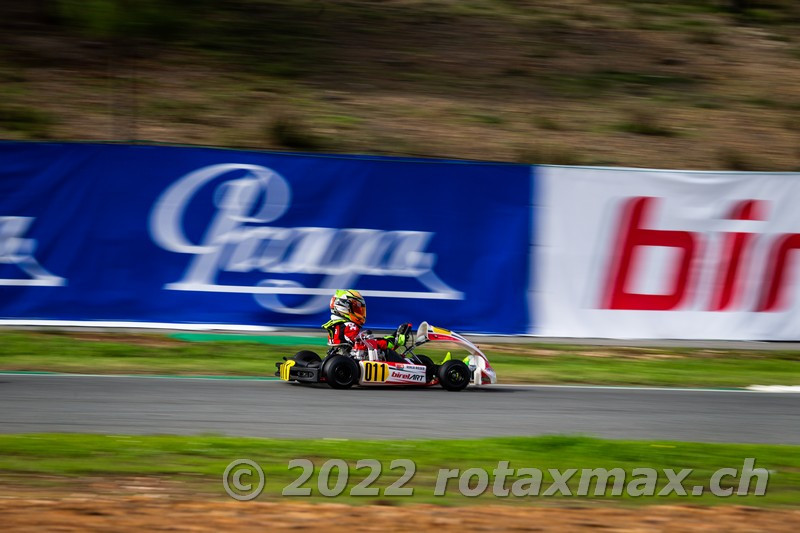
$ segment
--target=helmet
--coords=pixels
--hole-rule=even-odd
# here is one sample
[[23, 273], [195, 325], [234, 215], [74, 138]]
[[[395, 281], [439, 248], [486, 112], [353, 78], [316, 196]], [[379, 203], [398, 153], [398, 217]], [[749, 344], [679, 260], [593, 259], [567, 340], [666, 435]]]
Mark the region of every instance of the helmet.
[[366, 322], [366, 303], [364, 298], [357, 290], [337, 290], [330, 301], [330, 308], [333, 315], [339, 317], [344, 318], [361, 326]]

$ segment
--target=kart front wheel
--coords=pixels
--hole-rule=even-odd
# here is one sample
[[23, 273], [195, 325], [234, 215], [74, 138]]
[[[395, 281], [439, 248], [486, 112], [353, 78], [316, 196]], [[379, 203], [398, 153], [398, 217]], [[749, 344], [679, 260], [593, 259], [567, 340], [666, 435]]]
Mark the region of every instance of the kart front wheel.
[[339, 389], [347, 389], [358, 383], [360, 375], [360, 369], [358, 364], [352, 359], [348, 357], [340, 355], [336, 355], [325, 361], [323, 367], [323, 371], [327, 382], [332, 388]]
[[441, 365], [438, 372], [439, 380], [443, 388], [449, 391], [460, 391], [467, 387], [471, 379], [471, 372], [468, 366], [463, 362], [459, 360], [450, 360]]

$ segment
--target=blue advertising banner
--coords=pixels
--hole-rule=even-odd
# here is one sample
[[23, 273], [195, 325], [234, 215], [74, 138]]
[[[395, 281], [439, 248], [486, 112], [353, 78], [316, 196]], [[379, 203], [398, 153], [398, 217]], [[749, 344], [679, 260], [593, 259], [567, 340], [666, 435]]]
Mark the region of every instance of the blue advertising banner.
[[182, 147], [0, 142], [0, 319], [116, 321], [317, 327], [328, 319], [328, 302], [335, 288], [360, 289], [368, 301], [367, 327], [392, 328], [402, 321], [426, 321], [463, 332], [522, 333], [531, 330], [526, 298], [531, 237], [532, 167], [520, 165], [367, 157], [319, 156]]

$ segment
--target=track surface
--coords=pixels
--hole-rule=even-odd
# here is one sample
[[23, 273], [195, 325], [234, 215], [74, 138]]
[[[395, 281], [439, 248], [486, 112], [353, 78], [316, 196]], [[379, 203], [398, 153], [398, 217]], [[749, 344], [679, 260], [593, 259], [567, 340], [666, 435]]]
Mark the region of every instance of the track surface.
[[747, 392], [559, 387], [497, 387], [450, 393], [440, 389], [357, 389], [337, 391], [324, 387], [304, 387], [275, 381], [79, 376], [57, 375], [0, 375], [0, 433], [63, 432], [130, 434], [190, 434], [213, 433], [233, 435], [290, 438], [457, 438], [512, 435], [579, 434], [621, 439], [657, 439], [690, 441], [800, 444], [800, 394], [771, 394]]

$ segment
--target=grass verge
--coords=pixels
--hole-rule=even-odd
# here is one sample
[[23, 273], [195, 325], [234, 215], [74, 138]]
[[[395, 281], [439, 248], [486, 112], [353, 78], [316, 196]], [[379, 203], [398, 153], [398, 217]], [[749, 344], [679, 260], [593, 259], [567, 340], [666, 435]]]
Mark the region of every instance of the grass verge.
[[[573, 436], [496, 438], [472, 440], [429, 440], [388, 442], [327, 440], [285, 440], [207, 436], [140, 436], [33, 434], [0, 436], [0, 479], [6, 487], [47, 486], [99, 478], [149, 478], [174, 483], [179, 490], [206, 497], [226, 497], [222, 484], [223, 473], [230, 462], [245, 458], [255, 461], [264, 471], [266, 481], [261, 501], [291, 499], [280, 492], [302, 474], [301, 468], [288, 469], [289, 460], [304, 458], [313, 461], [314, 473], [301, 486], [311, 488], [310, 499], [353, 504], [395, 504], [427, 502], [448, 505], [511, 503], [515, 504], [596, 502], [624, 504], [679, 503], [683, 504], [796, 505], [800, 498], [800, 446], [615, 441]], [[626, 488], [634, 480], [634, 468], [654, 468], [658, 475], [656, 493], [664, 488], [668, 481], [663, 469], [693, 469], [682, 483], [688, 496], [611, 496], [612, 480], [600, 496], [593, 495], [597, 480], [590, 484], [589, 496], [543, 495], [554, 480], [548, 469], [578, 469], [568, 482], [569, 491], [576, 494], [583, 469], [623, 468]], [[721, 487], [735, 489], [730, 497], [715, 497], [709, 490], [712, 473], [721, 468], [735, 468], [739, 477], [745, 458], [756, 458], [755, 467], [770, 471], [766, 495], [735, 495], [741, 479], [734, 477], [722, 478]], [[482, 468], [490, 474], [487, 492], [471, 499], [458, 493], [458, 479], [450, 480], [445, 496], [433, 496], [440, 469]], [[531, 474], [515, 472], [521, 468], [538, 468], [543, 474], [539, 496], [493, 497], [494, 470], [500, 460], [516, 471], [507, 477], [504, 488]], [[340, 459], [348, 466], [347, 487], [335, 498], [321, 496], [319, 488], [321, 466], [330, 459]], [[413, 489], [413, 496], [387, 496], [384, 489], [404, 475], [404, 468], [389, 468], [394, 459], [412, 459], [416, 465], [415, 474], [403, 487]], [[379, 489], [379, 495], [353, 496], [348, 492], [371, 473], [370, 468], [355, 468], [361, 459], [377, 459], [381, 464], [380, 476], [370, 487]], [[335, 467], [330, 473], [328, 487], [333, 488], [341, 474]], [[704, 486], [704, 495], [691, 496], [694, 486]], [[750, 492], [755, 491], [756, 478], [750, 482]], [[243, 484], [254, 480], [244, 476]]]
[[[481, 344], [503, 383], [583, 384], [716, 387], [742, 387], [754, 384], [800, 385], [800, 351], [715, 350], [707, 349], [581, 346], [533, 344]], [[273, 376], [275, 362], [302, 349], [309, 349], [324, 355], [324, 339], [316, 337], [226, 335], [218, 338], [226, 342], [189, 342], [164, 335], [9, 331], [0, 333], [0, 371], [47, 371], [80, 373]], [[441, 359], [447, 351], [426, 346], [424, 352], [436, 360]]]

